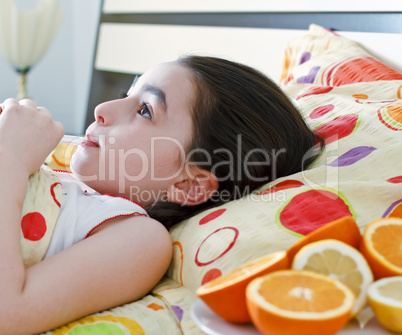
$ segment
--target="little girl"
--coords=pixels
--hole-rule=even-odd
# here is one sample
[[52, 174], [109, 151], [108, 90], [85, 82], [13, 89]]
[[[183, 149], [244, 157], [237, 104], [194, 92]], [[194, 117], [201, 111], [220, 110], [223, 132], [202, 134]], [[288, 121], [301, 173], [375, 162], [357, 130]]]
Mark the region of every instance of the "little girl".
[[314, 158], [307, 152], [317, 143], [317, 138], [308, 128], [297, 110], [279, 88], [265, 76], [252, 68], [226, 60], [210, 57], [188, 56], [152, 68], [136, 80], [124, 98], [103, 103], [94, 110], [95, 121], [86, 130], [86, 140], [80, 144], [71, 161], [72, 174], [60, 174], [62, 193], [60, 213], [46, 256], [42, 261], [25, 269], [19, 244], [21, 213], [29, 176], [36, 171], [64, 134], [62, 125], [52, 120], [50, 112], [29, 100], [7, 100], [1, 105], [0, 126], [0, 205], [2, 216], [0, 223], [0, 334], [32, 334], [48, 330], [89, 314], [139, 299], [152, 289], [163, 276], [171, 260], [172, 246], [167, 228], [201, 211], [241, 197], [272, 180], [297, 172], [308, 166]]

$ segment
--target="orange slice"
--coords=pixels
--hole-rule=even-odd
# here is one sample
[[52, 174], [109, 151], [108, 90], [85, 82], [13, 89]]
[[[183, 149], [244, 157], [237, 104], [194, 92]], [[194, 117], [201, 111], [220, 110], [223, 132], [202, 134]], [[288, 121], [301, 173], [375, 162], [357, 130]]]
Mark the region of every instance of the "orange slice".
[[72, 155], [74, 154], [77, 148], [77, 145], [73, 144], [59, 143], [53, 151], [46, 160], [46, 163], [52, 170], [70, 171], [70, 163]]
[[228, 321], [236, 323], [243, 323], [251, 321], [247, 310], [245, 293], [247, 284], [253, 279], [271, 272], [288, 268], [289, 264], [286, 251], [278, 251], [256, 259], [241, 266], [236, 268], [230, 272], [215, 279], [203, 285], [196, 290], [196, 294], [218, 315]]
[[253, 280], [248, 286], [246, 291], [247, 299], [247, 305], [252, 320], [257, 329], [264, 334], [269, 335], [331, 335], [341, 330], [348, 321], [355, 301], [355, 297], [352, 291], [344, 284], [338, 280], [312, 271], [298, 270], [281, 270]]
[[392, 218], [385, 218], [373, 221], [366, 226], [364, 231], [360, 250], [367, 260], [373, 272], [375, 279], [378, 279], [391, 276], [398, 276], [402, 275], [402, 219], [390, 217]]
[[356, 249], [343, 242], [336, 240], [328, 239], [309, 244], [303, 247], [296, 255], [292, 264], [292, 268], [298, 270], [308, 270], [318, 272], [339, 280], [349, 287], [354, 293], [356, 297], [356, 301], [352, 312], [352, 316], [357, 315], [367, 303], [367, 290], [369, 286], [373, 281], [373, 274], [367, 262], [361, 253]]
[[359, 228], [356, 223], [355, 219], [351, 216], [345, 216], [333, 221], [326, 224], [307, 234], [288, 249], [288, 256], [291, 263], [295, 255], [302, 247], [310, 243], [321, 240], [328, 239], [334, 239], [339, 240], [348, 244], [358, 249], [361, 239], [361, 234]]

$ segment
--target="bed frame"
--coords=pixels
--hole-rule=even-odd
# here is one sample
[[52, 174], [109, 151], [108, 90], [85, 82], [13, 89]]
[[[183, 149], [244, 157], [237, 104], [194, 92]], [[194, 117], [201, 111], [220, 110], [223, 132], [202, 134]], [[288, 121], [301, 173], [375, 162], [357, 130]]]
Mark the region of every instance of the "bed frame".
[[[187, 8], [178, 7], [180, 0], [171, 0], [169, 8], [164, 8], [164, 1], [154, 0], [149, 3], [148, 8], [129, 0], [103, 0], [99, 24], [90, 92], [85, 128], [94, 120], [93, 113], [95, 106], [104, 101], [117, 98], [121, 89], [128, 89], [134, 76], [142, 73], [149, 67], [158, 63], [175, 59], [183, 53], [211, 54], [240, 61], [260, 69], [278, 82], [282, 66], [284, 48], [288, 40], [304, 33], [312, 23], [337, 31], [358, 41], [388, 64], [402, 70], [402, 63], [399, 58], [402, 53], [402, 6], [391, 0], [379, 13], [377, 8], [365, 8], [363, 12], [355, 8], [353, 13], [339, 10], [335, 13], [328, 9], [317, 7], [314, 0], [301, 1], [309, 11], [303, 13], [300, 8], [295, 12], [265, 4], [256, 5], [256, 0], [243, 1], [237, 0], [231, 1], [226, 9], [215, 10], [211, 0], [205, 1], [204, 8], [191, 7], [191, 1], [187, 1]], [[295, 6], [300, 6], [300, 2], [294, 1]]]

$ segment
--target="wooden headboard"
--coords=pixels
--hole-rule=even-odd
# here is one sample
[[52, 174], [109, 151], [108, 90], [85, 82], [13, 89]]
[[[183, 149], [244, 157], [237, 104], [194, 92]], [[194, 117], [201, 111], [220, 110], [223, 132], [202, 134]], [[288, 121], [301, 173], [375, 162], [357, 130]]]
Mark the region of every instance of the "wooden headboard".
[[[150, 67], [162, 62], [176, 60], [180, 55], [188, 53], [207, 54], [232, 59], [260, 69], [275, 81], [279, 80], [282, 67], [284, 49], [288, 41], [305, 33], [311, 22], [336, 31], [361, 43], [372, 53], [390, 65], [402, 71], [402, 6], [399, 1], [389, 1], [385, 4], [381, 3], [370, 5], [357, 0], [351, 5], [345, 0], [340, 0], [335, 4], [328, 5], [316, 0], [292, 0], [286, 1], [287, 8], [282, 8], [283, 4], [273, 4], [269, 1], [253, 0], [202, 0], [150, 0], [143, 2], [128, 0], [104, 0], [100, 18], [85, 128], [94, 120], [93, 112], [96, 105], [104, 101], [117, 98], [121, 89], [128, 89], [135, 75], [141, 74]], [[366, 6], [362, 11], [358, 4]]]

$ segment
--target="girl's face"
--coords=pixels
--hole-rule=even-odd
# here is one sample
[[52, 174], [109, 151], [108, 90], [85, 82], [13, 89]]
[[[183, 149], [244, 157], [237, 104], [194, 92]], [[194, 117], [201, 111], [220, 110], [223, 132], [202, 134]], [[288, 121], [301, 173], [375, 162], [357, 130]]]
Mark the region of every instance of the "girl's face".
[[190, 71], [184, 67], [175, 63], [165, 63], [152, 68], [139, 78], [130, 89], [126, 98], [106, 102], [97, 106], [95, 110], [95, 122], [90, 125], [86, 132], [87, 141], [83, 142], [73, 156], [71, 165], [73, 173], [90, 187], [101, 193], [107, 193], [124, 196], [143, 205], [150, 204], [157, 199], [162, 200], [169, 187], [182, 180], [186, 172], [184, 164], [185, 158], [185, 150], [191, 143], [193, 131], [192, 122], [192, 109], [195, 99], [195, 93]]

